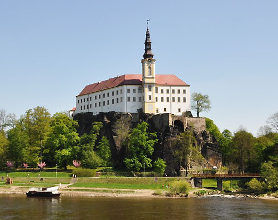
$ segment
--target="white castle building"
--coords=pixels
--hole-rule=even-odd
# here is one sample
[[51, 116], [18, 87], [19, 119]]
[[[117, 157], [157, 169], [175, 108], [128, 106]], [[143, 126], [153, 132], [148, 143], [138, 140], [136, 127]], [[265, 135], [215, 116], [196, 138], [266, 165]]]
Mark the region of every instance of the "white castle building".
[[141, 109], [146, 113], [156, 114], [165, 113], [169, 113], [177, 115], [181, 115], [183, 112], [190, 111], [190, 86], [176, 76], [174, 75], [164, 75], [156, 74], [155, 69], [155, 60], [151, 48], [151, 43], [149, 30], [147, 27], [145, 43], [145, 52], [141, 61], [142, 65], [142, 74], [133, 74], [123, 75], [99, 82], [88, 85], [76, 96], [76, 108], [74, 114], [89, 112], [96, 114], [103, 112], [108, 112], [112, 111], [126, 113], [136, 113]]

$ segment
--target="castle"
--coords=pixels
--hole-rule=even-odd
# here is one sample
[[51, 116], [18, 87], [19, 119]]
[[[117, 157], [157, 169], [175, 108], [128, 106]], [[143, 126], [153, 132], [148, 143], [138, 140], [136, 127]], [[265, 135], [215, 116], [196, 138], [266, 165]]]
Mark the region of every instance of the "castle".
[[101, 112], [112, 112], [110, 111], [125, 113], [137, 113], [141, 108], [145, 114], [146, 113], [155, 114], [168, 113], [176, 115], [182, 115], [183, 112], [190, 111], [190, 86], [176, 76], [174, 75], [164, 75], [156, 74], [155, 69], [155, 63], [156, 61], [152, 52], [150, 34], [149, 28], [146, 29], [145, 50], [142, 61], [142, 74], [131, 74], [118, 76], [107, 80], [87, 85], [76, 97], [76, 107], [74, 110], [74, 114], [90, 112], [95, 115]]

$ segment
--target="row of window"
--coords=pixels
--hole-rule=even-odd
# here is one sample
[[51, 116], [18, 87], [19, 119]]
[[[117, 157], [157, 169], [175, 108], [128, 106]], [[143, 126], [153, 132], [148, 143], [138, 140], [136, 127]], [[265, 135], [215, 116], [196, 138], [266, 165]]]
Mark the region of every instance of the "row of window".
[[[96, 107], [101, 107], [101, 105], [102, 103], [102, 106], [108, 105], [110, 104], [110, 100], [106, 100], [108, 101], [104, 101], [101, 103], [101, 102], [95, 103], [94, 107], [95, 106]], [[119, 98], [113, 99], [111, 100], [111, 104], [120, 103], [118, 102], [123, 102], [123, 98], [122, 96], [119, 100]], [[81, 110], [85, 110], [86, 109], [86, 105], [82, 106], [81, 105]], [[92, 108], [92, 104], [88, 104], [90, 105], [87, 105], [87, 109]]]
[[[170, 97], [166, 97], [166, 102], [170, 102]], [[181, 97], [177, 97], [177, 102], [181, 102]], [[175, 102], [176, 101], [176, 97], [172, 97], [172, 102]], [[164, 97], [161, 97], [160, 100], [162, 102], [164, 102]], [[183, 102], [186, 102], [186, 97], [183, 97]], [[158, 97], [157, 98], [156, 96], [155, 101], [158, 102]], [[151, 100], [151, 96], [149, 96], [149, 100]]]
[[[163, 94], [164, 92], [165, 90], [167, 95], [168, 94], [170, 93], [170, 89], [160, 89], [160, 93]], [[159, 92], [158, 89], [159, 91], [158, 87], [155, 87], [155, 93], [158, 93]], [[177, 94], [181, 94], [181, 89], [177, 89]], [[175, 94], [176, 93], [176, 89], [172, 89], [172, 94]], [[182, 90], [183, 94], [186, 94], [186, 89], [184, 89]], [[149, 91], [151, 91], [151, 87], [149, 87]]]
[[[79, 103], [86, 102], [86, 99], [88, 103], [88, 101], [92, 101], [92, 97], [86, 97], [88, 98], [84, 98], [76, 101]], [[117, 92], [113, 91], [111, 92], [111, 96], [118, 95], [123, 93], [122, 89], [118, 90], [115, 91]], [[110, 97], [110, 93], [108, 91], [107, 93], [103, 93], [102, 96], [103, 98], [108, 97]], [[95, 95], [94, 99], [97, 100], [97, 99], [101, 99], [101, 95], [99, 94], [100, 95]]]

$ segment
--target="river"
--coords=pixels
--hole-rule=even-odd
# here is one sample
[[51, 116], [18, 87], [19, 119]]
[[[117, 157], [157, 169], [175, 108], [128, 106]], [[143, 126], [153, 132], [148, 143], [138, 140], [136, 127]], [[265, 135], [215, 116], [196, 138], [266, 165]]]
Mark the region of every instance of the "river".
[[0, 219], [37, 219], [41, 220], [46, 219], [111, 219], [115, 220], [119, 219], [123, 220], [128, 219], [201, 219], [278, 219], [278, 201], [270, 201], [257, 199], [227, 198], [194, 198], [172, 199], [168, 198], [162, 199], [154, 198], [146, 199], [138, 198], [134, 199], [126, 198], [67, 198], [63, 197], [59, 199], [47, 199], [29, 198], [14, 196], [0, 196]]

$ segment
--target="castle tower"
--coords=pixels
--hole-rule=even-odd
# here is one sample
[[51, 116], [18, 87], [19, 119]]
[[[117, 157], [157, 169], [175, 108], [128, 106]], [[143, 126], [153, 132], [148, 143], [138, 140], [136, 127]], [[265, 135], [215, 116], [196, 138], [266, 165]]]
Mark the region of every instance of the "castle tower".
[[153, 59], [154, 54], [153, 56], [152, 52], [151, 47], [151, 42], [149, 29], [148, 26], [146, 31], [145, 48], [145, 52], [143, 55], [143, 59], [141, 60], [142, 66], [142, 82], [144, 98], [143, 99], [143, 109], [144, 113], [155, 113], [155, 61], [157, 60]]

